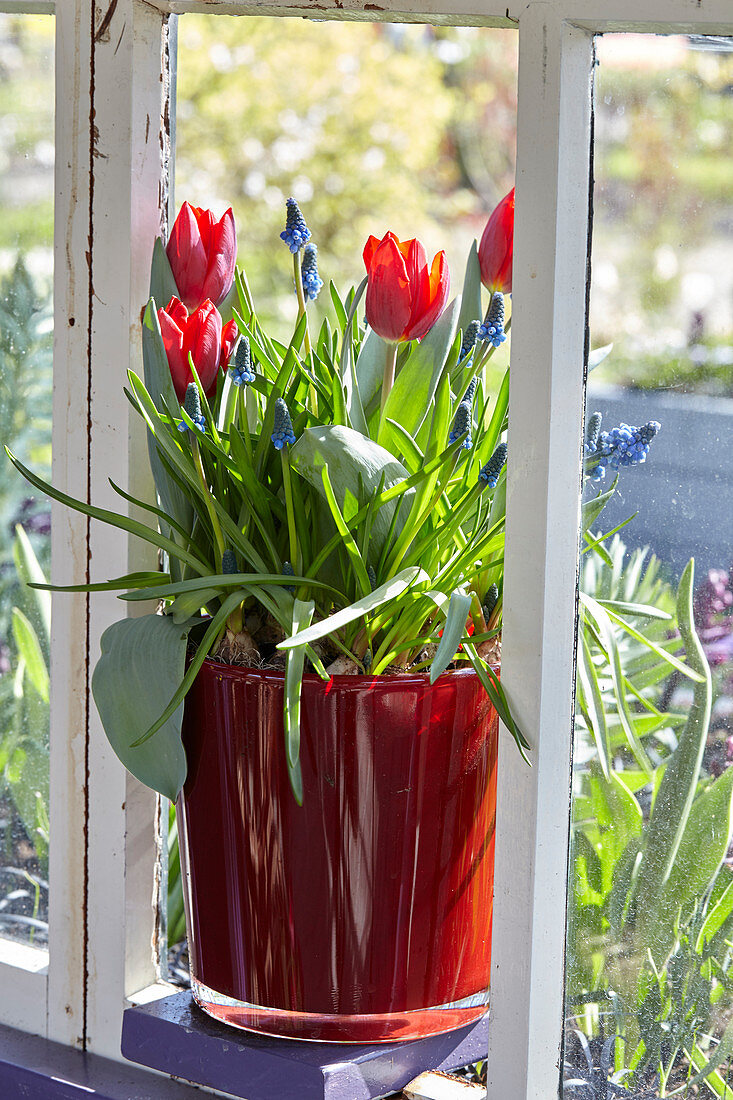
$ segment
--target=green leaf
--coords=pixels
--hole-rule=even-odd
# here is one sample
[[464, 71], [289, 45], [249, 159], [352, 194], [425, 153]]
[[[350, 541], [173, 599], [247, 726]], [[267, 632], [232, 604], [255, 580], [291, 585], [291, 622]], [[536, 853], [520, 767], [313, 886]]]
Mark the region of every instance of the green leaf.
[[415, 437], [428, 412], [456, 333], [459, 308], [459, 302], [455, 299], [447, 308], [433, 327], [419, 343], [414, 344], [404, 365], [397, 375], [394, 385], [388, 396], [380, 420], [378, 442], [383, 445], [387, 441], [390, 431], [388, 419], [396, 420], [407, 431]]
[[[38, 561], [28, 537], [22, 525], [17, 524], [15, 528], [15, 539], [13, 547], [13, 556], [19, 581], [30, 588], [46, 584], [46, 577]], [[31, 621], [35, 620], [35, 629], [43, 631], [43, 638], [46, 643], [50, 640], [51, 596], [42, 589], [35, 589], [33, 609], [30, 615]]]
[[[288, 768], [295, 797], [298, 804], [302, 804], [302, 778], [299, 765], [300, 735], [300, 721], [302, 678], [306, 649], [305, 645], [291, 647], [287, 656], [284, 692], [284, 727]], [[293, 604], [292, 631], [294, 635], [308, 627], [311, 622], [315, 607], [313, 601], [302, 601], [296, 598]]]
[[153, 614], [114, 622], [101, 637], [101, 655], [92, 676], [92, 692], [106, 734], [115, 753], [125, 767], [143, 783], [175, 802], [186, 776], [186, 759], [180, 735], [183, 712], [182, 703], [165, 721], [156, 739], [136, 747], [131, 746], [161, 714], [183, 679], [189, 631], [198, 619], [176, 626], [171, 617]]
[[610, 343], [599, 348], [592, 350], [588, 357], [588, 370], [589, 372], [593, 370], [603, 362], [611, 352], [613, 348], [613, 343]]
[[149, 296], [162, 306], [166, 307], [172, 296], [181, 297], [175, 281], [162, 239], [156, 238], [153, 249], [151, 268]]
[[53, 499], [81, 513], [133, 534], [165, 551], [171, 556], [189, 565], [199, 574], [204, 575], [207, 570], [206, 564], [197, 556], [146, 525], [125, 515], [91, 505], [65, 494], [35, 474], [16, 458], [9, 449], [5, 448], [7, 455], [12, 463], [29, 483]]
[[334, 633], [343, 627], [380, 606], [398, 597], [416, 582], [422, 584], [429, 582], [427, 574], [418, 567], [411, 567], [402, 571], [386, 583], [352, 604], [278, 644], [277, 649], [290, 649], [296, 646], [308, 644], [321, 638]]
[[34, 687], [45, 703], [49, 702], [49, 674], [38, 637], [29, 620], [17, 607], [12, 607], [12, 621], [13, 633], [18, 650], [25, 663], [26, 671]]
[[[336, 500], [343, 513], [348, 492], [364, 507], [383, 479], [383, 489], [387, 490], [408, 477], [408, 471], [391, 453], [353, 429], [338, 425], [307, 428], [290, 451], [291, 465], [304, 480], [314, 487], [323, 499], [327, 499], [321, 471], [327, 469]], [[410, 489], [399, 502], [384, 504], [374, 515], [371, 535], [373, 560], [378, 560], [389, 534], [390, 526], [395, 510], [399, 509], [395, 526], [396, 534], [402, 529], [414, 492]]]
[[366, 409], [382, 384], [388, 346], [386, 342], [370, 328], [362, 343], [354, 370], [362, 406]]
[[468, 326], [474, 320], [481, 321], [483, 316], [481, 294], [481, 277], [478, 256], [477, 243], [474, 239], [467, 259], [460, 305], [460, 310], [457, 325], [464, 335]]
[[689, 666], [703, 678], [695, 684], [693, 701], [686, 724], [680, 735], [677, 748], [667, 764], [651, 813], [637, 882], [636, 905], [642, 917], [650, 912], [672, 873], [694, 800], [708, 731], [711, 708], [712, 686], [709, 667], [694, 627], [692, 602], [694, 578], [694, 562], [690, 560], [679, 583], [677, 602], [677, 619]]
[[471, 597], [461, 590], [455, 590], [451, 596], [442, 636], [430, 668], [430, 681], [432, 685], [445, 670], [454, 658], [465, 629], [467, 620], [471, 605]]

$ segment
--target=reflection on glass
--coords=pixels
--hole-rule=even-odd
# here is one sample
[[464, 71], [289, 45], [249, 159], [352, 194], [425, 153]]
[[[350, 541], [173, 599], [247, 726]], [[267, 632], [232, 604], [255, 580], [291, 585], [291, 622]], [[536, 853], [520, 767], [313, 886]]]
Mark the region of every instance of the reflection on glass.
[[[733, 42], [617, 35], [599, 40], [591, 324], [592, 346], [616, 345], [589, 378], [586, 424], [598, 410], [605, 429], [662, 424], [643, 467], [614, 469], [627, 432], [588, 441], [586, 463], [606, 462], [605, 478], [586, 487], [586, 516], [596, 536], [638, 515], [596, 548], [584, 541], [581, 576], [567, 957], [564, 1093], [566, 1100], [593, 1100], [597, 1097], [733, 1096], [733, 975], [733, 860], [731, 856], [733, 665], [733, 484], [728, 457], [733, 443], [733, 181], [729, 157], [733, 135]], [[615, 501], [595, 519], [593, 502], [619, 474]]]
[[[27, 463], [49, 476], [51, 455], [53, 182], [54, 128], [53, 21], [51, 17], [0, 15], [0, 440]], [[47, 945], [49, 813], [49, 595], [29, 589], [24, 581], [45, 579], [50, 563], [50, 514], [47, 500], [29, 496], [29, 488], [3, 456], [0, 472], [0, 849], [0, 936], [36, 946]]]

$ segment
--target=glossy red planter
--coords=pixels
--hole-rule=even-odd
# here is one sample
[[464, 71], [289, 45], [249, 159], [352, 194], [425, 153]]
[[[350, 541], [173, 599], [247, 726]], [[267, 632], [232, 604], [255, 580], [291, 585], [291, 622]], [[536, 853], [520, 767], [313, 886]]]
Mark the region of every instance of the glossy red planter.
[[449, 1030], [480, 1018], [488, 1004], [496, 794], [497, 718], [472, 670], [446, 673], [431, 687], [426, 676], [336, 677], [328, 684], [309, 674], [303, 684], [301, 758], [304, 804], [297, 806], [288, 783], [282, 722], [283, 674], [205, 662], [186, 700], [183, 735], [190, 770], [177, 806], [194, 996], [207, 1013], [236, 1026], [282, 1036], [327, 1041], [374, 1042], [413, 1038]]

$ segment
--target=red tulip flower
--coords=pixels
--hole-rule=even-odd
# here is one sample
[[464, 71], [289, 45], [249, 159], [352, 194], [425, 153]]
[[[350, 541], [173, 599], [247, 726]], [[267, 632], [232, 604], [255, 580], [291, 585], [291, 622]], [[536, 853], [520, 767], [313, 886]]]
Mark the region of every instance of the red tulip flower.
[[183, 303], [174, 296], [165, 308], [158, 309], [158, 319], [176, 394], [180, 402], [184, 401], [187, 385], [193, 381], [188, 358], [190, 354], [207, 397], [213, 394], [220, 362], [222, 341], [222, 322], [220, 314], [211, 301], [207, 300], [189, 315]]
[[221, 340], [220, 365], [223, 371], [226, 371], [231, 355], [238, 338], [239, 333], [236, 321], [232, 319], [223, 326]]
[[512, 293], [513, 243], [515, 194], [514, 187], [500, 202], [489, 217], [480, 242], [478, 253], [482, 284], [492, 292]]
[[236, 232], [231, 207], [217, 223], [211, 211], [191, 206], [188, 202], [184, 202], [172, 228], [166, 251], [180, 298], [189, 310], [194, 310], [207, 299], [215, 305], [220, 304], [233, 286], [236, 252]]
[[363, 256], [368, 276], [366, 296], [366, 316], [369, 326], [382, 338], [392, 343], [422, 338], [435, 323], [446, 305], [450, 286], [449, 273], [443, 250], [435, 256], [430, 271], [424, 246], [416, 239], [401, 242], [389, 231], [381, 241], [371, 235], [365, 246]]

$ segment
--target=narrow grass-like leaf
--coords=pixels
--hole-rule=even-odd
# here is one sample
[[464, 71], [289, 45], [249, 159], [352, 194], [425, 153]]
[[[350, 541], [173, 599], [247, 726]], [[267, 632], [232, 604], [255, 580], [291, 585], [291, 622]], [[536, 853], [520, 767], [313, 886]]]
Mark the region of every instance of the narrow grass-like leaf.
[[464, 592], [456, 589], [451, 595], [442, 636], [430, 668], [430, 683], [434, 684], [437, 679], [453, 660], [464, 632], [471, 605], [471, 597]]
[[[284, 691], [284, 723], [286, 755], [291, 783], [296, 800], [302, 805], [302, 776], [298, 779], [296, 770], [299, 764], [302, 677], [306, 650], [304, 645], [290, 648], [287, 655]], [[295, 599], [293, 605], [291, 632], [295, 635], [310, 625], [315, 608], [313, 601], [303, 601]]]

